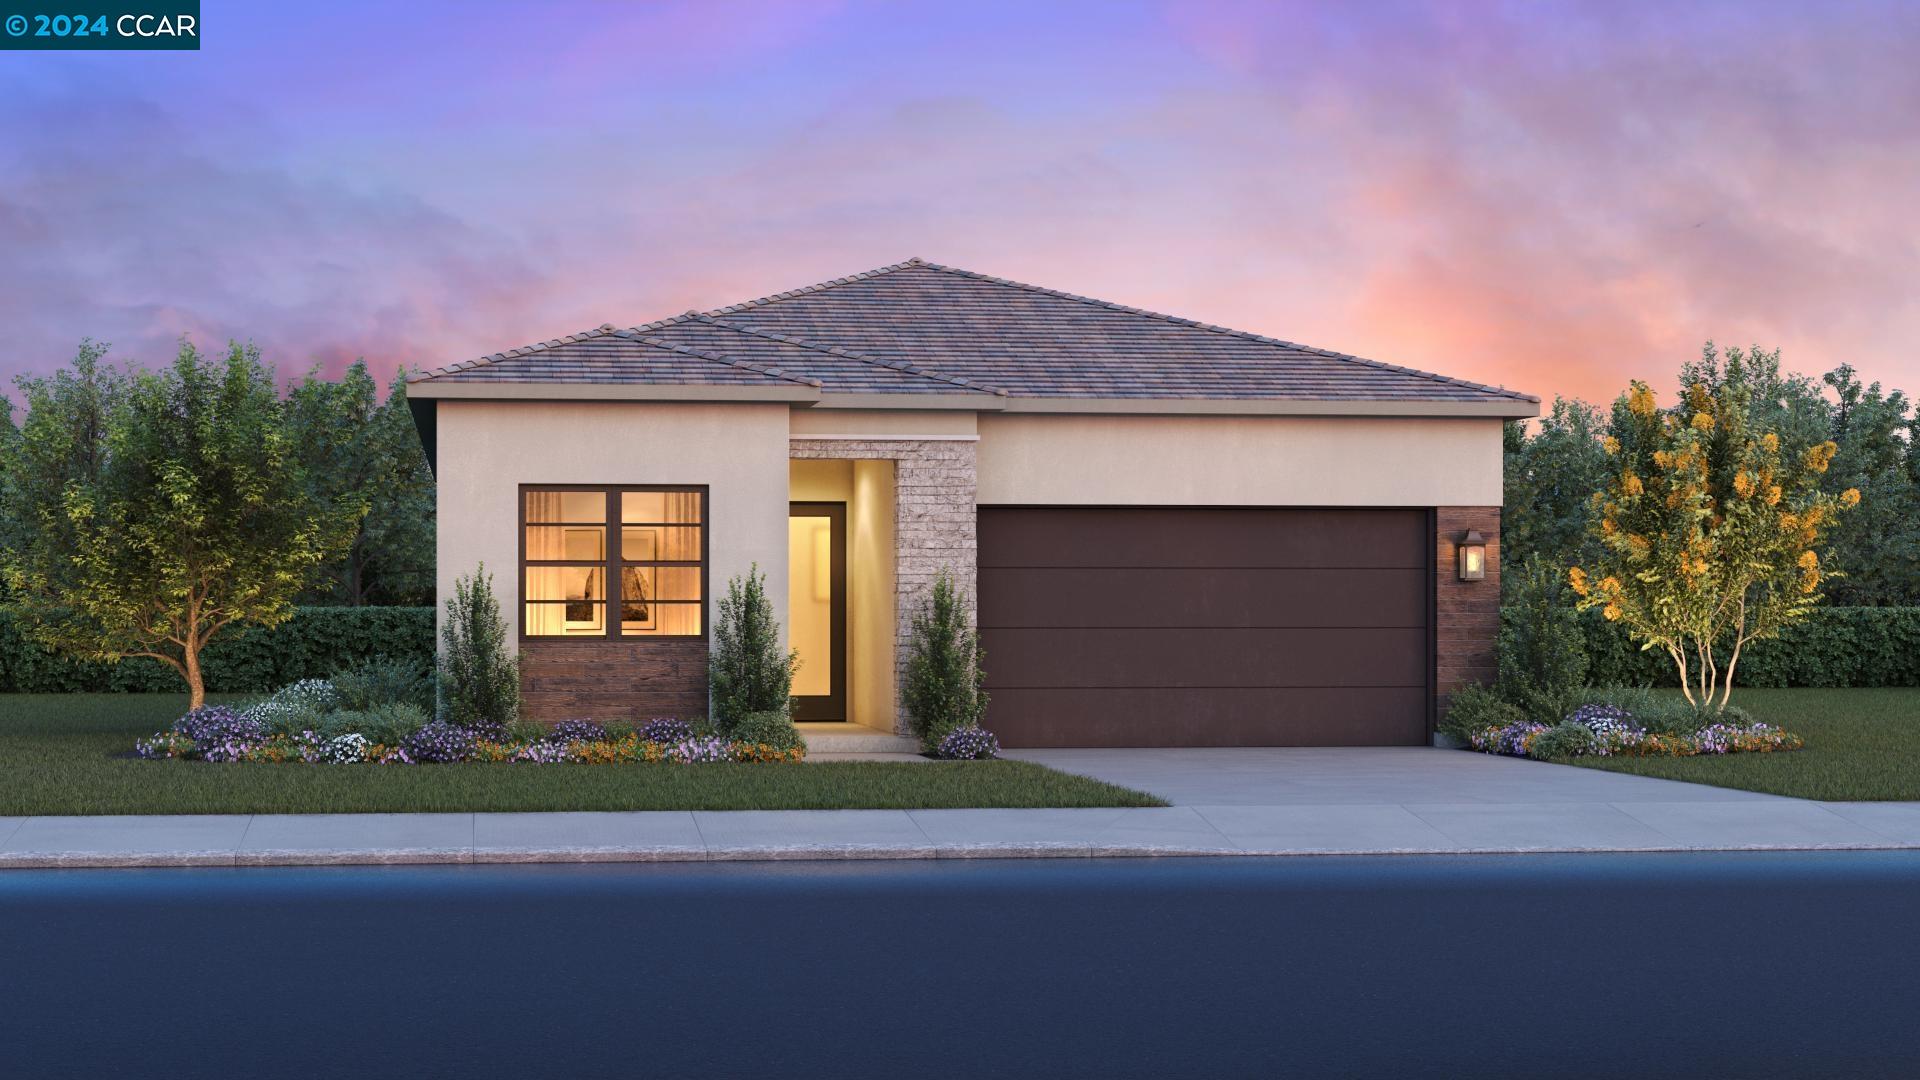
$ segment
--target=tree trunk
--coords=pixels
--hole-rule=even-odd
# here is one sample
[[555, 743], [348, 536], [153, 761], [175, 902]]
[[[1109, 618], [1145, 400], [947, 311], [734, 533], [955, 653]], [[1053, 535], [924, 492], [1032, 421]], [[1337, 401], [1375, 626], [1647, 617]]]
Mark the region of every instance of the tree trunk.
[[203, 674], [201, 670], [199, 653], [200, 642], [189, 635], [188, 641], [183, 645], [184, 672], [190, 695], [190, 709], [200, 709], [204, 704], [205, 694]]

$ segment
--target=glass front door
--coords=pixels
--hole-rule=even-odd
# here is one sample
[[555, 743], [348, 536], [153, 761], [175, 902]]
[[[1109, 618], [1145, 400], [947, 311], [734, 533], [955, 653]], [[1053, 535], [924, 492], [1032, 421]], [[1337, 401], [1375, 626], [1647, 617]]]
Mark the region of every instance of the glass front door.
[[798, 653], [800, 664], [793, 681], [797, 721], [846, 721], [845, 701], [846, 633], [845, 503], [797, 502], [790, 504], [789, 539], [790, 543], [788, 625], [790, 645]]

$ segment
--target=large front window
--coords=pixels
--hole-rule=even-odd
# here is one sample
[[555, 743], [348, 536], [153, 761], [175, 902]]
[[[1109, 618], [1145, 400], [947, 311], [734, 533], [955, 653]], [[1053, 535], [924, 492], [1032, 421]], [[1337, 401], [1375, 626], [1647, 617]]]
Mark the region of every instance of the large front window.
[[[524, 488], [521, 502], [523, 629], [524, 637], [701, 636], [705, 573], [704, 489], [659, 487], [583, 488]], [[609, 597], [609, 583], [614, 583], [618, 594]]]

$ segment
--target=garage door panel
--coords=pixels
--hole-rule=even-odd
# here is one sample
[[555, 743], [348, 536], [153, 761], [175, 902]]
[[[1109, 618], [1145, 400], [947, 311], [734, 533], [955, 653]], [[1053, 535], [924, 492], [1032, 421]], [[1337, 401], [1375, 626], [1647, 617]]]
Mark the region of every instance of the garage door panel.
[[1425, 686], [1423, 629], [1205, 629], [1170, 631], [1138, 629], [1003, 629], [982, 631], [985, 666], [992, 687], [1179, 687]]
[[1118, 690], [1007, 689], [993, 692], [992, 721], [1004, 744], [1013, 747], [1088, 746], [1141, 747], [1200, 746], [1310, 746], [1407, 745], [1425, 742], [1424, 690], [1416, 688], [1346, 688], [1298, 689], [1249, 688], [1205, 691], [1178, 689]]
[[1289, 568], [1238, 570], [1176, 568], [1147, 571], [1106, 568], [997, 568], [980, 570], [979, 589], [982, 629], [1016, 627], [1248, 628], [1265, 627], [1425, 627], [1426, 615], [1423, 593], [1424, 569], [1358, 569], [1316, 570]]
[[988, 508], [980, 516], [980, 564], [983, 568], [1028, 566], [1145, 568], [1192, 567], [1425, 567], [1428, 543], [1423, 510], [1326, 510], [1282, 512], [1252, 509], [1154, 510], [1115, 508]]
[[1399, 510], [1141, 508], [984, 508], [979, 514], [979, 613], [991, 726], [1007, 746], [1405, 745], [1425, 742], [1429, 693], [1432, 537], [1426, 512]]

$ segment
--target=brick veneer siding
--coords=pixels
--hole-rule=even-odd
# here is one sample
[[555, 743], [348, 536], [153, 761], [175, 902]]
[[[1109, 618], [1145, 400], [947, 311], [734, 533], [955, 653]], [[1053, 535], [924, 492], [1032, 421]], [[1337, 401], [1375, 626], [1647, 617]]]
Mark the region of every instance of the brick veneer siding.
[[[1436, 536], [1435, 591], [1436, 687], [1439, 713], [1443, 716], [1451, 690], [1476, 682], [1491, 685], [1497, 673], [1497, 640], [1500, 616], [1500, 507], [1440, 507], [1435, 510]], [[1460, 581], [1457, 571], [1457, 539], [1469, 529], [1479, 531], [1487, 540], [1485, 579], [1478, 581]]]
[[[950, 570], [970, 598], [975, 596], [977, 576], [976, 443], [973, 439], [795, 439], [790, 442], [791, 459], [892, 460], [895, 466], [895, 595], [896, 629], [895, 654], [896, 693], [904, 685], [912, 616], [924, 606], [936, 575], [942, 569]], [[896, 729], [904, 734], [910, 729], [904, 707], [896, 703]]]

